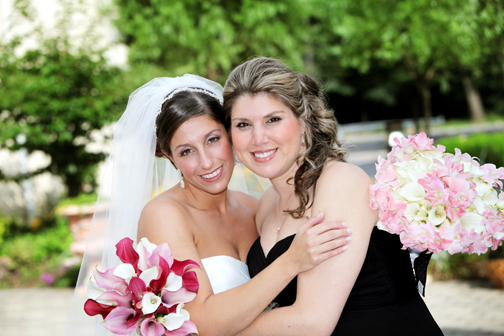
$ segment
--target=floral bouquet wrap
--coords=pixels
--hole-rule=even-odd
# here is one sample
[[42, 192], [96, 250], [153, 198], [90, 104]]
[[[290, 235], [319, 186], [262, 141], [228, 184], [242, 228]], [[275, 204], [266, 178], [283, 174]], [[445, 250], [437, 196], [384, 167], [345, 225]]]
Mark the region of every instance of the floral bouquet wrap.
[[498, 194], [495, 187], [503, 188], [500, 179], [504, 179], [504, 168], [497, 168], [492, 164], [481, 165], [467, 153], [463, 154], [457, 148], [455, 154], [445, 153], [445, 146], [433, 146], [434, 139], [429, 139], [424, 132], [408, 138], [395, 139], [396, 144], [388, 154], [386, 159], [379, 157], [377, 167], [376, 181], [370, 188], [370, 208], [379, 209], [379, 228], [399, 235], [404, 249], [408, 248], [435, 253], [446, 250], [451, 254], [462, 252], [479, 254], [484, 253], [490, 248], [495, 249], [501, 244], [504, 237], [504, 193]]
[[156, 245], [151, 243], [145, 237], [138, 243], [136, 251], [133, 247], [133, 241], [128, 238], [124, 238], [116, 245], [117, 255], [123, 263], [116, 267], [102, 272], [95, 268], [92, 278], [88, 282], [88, 299], [84, 306], [85, 312], [91, 316], [102, 314], [104, 327], [115, 334], [126, 335], [140, 329], [141, 335], [146, 336], [177, 335], [184, 336], [191, 334], [197, 334], [196, 326], [189, 320], [189, 313], [183, 309], [185, 303], [192, 301], [196, 295], [199, 287], [196, 273], [189, 269], [200, 266], [192, 260], [179, 261], [175, 260], [167, 244]]

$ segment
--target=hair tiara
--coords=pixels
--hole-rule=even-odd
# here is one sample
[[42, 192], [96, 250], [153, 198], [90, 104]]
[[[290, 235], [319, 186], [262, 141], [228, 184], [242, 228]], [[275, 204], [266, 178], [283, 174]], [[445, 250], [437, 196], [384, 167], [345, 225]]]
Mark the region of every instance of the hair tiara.
[[208, 90], [194, 87], [181, 87], [183, 88], [179, 88], [175, 89], [165, 97], [161, 103], [157, 112], [156, 115], [154, 126], [154, 133], [157, 140], [157, 119], [160, 113], [161, 113], [162, 107], [165, 102], [170, 99], [176, 94], [180, 92], [188, 91], [191, 92], [197, 92], [205, 94], [214, 98], [222, 105], [222, 104], [217, 95], [212, 92]]

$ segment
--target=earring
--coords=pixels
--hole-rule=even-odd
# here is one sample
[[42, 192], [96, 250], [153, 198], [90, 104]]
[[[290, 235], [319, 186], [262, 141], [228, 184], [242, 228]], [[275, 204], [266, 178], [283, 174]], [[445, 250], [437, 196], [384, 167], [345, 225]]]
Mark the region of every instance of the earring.
[[183, 176], [180, 170], [181, 169], [177, 169], [178, 173], [179, 173], [180, 183], [181, 188], [185, 188], [185, 184], [183, 178]]
[[301, 145], [304, 146], [305, 144], [304, 133], [303, 133], [301, 141]]

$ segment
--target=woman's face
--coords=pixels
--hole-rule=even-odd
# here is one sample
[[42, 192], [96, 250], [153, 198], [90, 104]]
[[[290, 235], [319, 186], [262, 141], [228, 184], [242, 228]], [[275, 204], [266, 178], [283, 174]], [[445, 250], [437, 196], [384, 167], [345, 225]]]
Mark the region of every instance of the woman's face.
[[231, 118], [231, 134], [235, 153], [242, 163], [255, 173], [262, 177], [273, 179], [287, 174], [291, 177], [296, 168], [296, 160], [301, 151], [304, 126], [295, 116], [289, 107], [285, 105], [277, 99], [265, 93], [260, 93], [254, 96], [244, 95], [237, 99], [232, 107]]
[[234, 166], [234, 158], [226, 130], [223, 125], [206, 115], [190, 118], [180, 126], [175, 132], [170, 143], [170, 147], [172, 154], [172, 159], [183, 174], [185, 182], [200, 189], [213, 194], [220, 193], [226, 189], [232, 175]]

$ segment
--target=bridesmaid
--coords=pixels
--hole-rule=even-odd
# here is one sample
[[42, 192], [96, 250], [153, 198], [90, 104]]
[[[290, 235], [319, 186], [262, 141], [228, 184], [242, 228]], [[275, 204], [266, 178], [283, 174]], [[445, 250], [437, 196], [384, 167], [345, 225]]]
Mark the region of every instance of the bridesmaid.
[[333, 113], [323, 103], [321, 85], [309, 75], [294, 72], [280, 61], [264, 57], [250, 60], [239, 66], [230, 74], [224, 89], [224, 110], [227, 128], [230, 132], [235, 153], [241, 162], [258, 175], [270, 179], [272, 185], [261, 197], [256, 216], [256, 224], [260, 236], [252, 246], [247, 259], [250, 272], [253, 277], [284, 254], [296, 236], [296, 231], [307, 222], [308, 218], [324, 212], [327, 220], [347, 222], [353, 231], [351, 247], [345, 253], [326, 261], [314, 268], [297, 276], [274, 300], [281, 307], [263, 313], [239, 335], [434, 335], [443, 335], [417, 291], [408, 251], [402, 250], [399, 236], [380, 231], [375, 226], [378, 216], [369, 206], [369, 187], [372, 181], [360, 168], [345, 162], [345, 153], [337, 139], [336, 124]]

